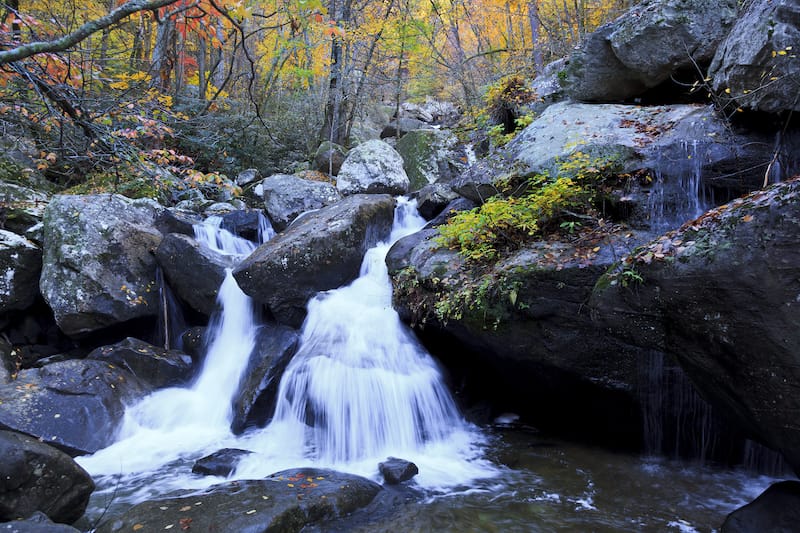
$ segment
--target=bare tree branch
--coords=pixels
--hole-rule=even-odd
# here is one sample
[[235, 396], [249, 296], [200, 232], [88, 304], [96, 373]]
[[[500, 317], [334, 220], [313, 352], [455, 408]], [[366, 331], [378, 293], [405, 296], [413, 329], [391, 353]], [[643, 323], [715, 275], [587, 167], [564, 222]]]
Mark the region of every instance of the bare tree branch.
[[174, 3], [178, 0], [131, 0], [104, 16], [84, 24], [75, 31], [55, 40], [34, 42], [22, 45], [8, 50], [0, 51], [0, 65], [6, 64], [24, 59], [38, 54], [45, 53], [64, 51], [82, 41], [91, 35], [112, 25], [132, 14], [141, 11], [154, 10]]

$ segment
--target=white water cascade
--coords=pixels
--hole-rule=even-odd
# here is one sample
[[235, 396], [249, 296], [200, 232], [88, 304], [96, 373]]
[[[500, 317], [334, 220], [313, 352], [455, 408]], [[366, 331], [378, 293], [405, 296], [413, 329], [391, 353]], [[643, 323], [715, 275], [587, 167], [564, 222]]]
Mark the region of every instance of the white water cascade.
[[[212, 337], [201, 373], [191, 387], [159, 390], [127, 410], [117, 443], [79, 461], [96, 479], [115, 476], [133, 484], [131, 502], [177, 488], [196, 488], [219, 482], [219, 478], [194, 476], [188, 472], [194, 460], [225, 447], [243, 448], [256, 452], [244, 460], [232, 477], [239, 479], [257, 478], [288, 468], [314, 464], [377, 478], [377, 463], [392, 455], [414, 461], [421, 470], [416, 482], [428, 487], [451, 486], [494, 475], [495, 469], [481, 457], [482, 434], [462, 420], [436, 364], [401, 321], [391, 306], [391, 287], [384, 260], [392, 242], [421, 228], [425, 221], [416, 214], [416, 204], [400, 198], [391, 237], [366, 253], [359, 278], [347, 286], [320, 294], [310, 302], [299, 349], [280, 382], [276, 412], [271, 424], [237, 437], [230, 432], [231, 404], [252, 350], [258, 326], [250, 299], [241, 292], [229, 271], [218, 293], [222, 310], [208, 327]], [[209, 247], [241, 259], [255, 246], [218, 229], [219, 221], [211, 220], [197, 229], [197, 238]]]

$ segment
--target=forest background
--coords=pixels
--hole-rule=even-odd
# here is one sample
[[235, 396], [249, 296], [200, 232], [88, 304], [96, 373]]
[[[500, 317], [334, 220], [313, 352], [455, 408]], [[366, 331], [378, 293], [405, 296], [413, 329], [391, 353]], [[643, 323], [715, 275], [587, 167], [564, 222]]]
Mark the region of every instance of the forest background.
[[357, 141], [353, 126], [378, 107], [398, 110], [401, 102], [435, 98], [456, 103], [467, 116], [479, 117], [488, 87], [511, 75], [534, 78], [548, 62], [568, 54], [586, 33], [630, 8], [633, 0], [135, 0], [11, 0], [4, 5], [0, 36], [0, 127], [3, 149], [30, 157], [32, 170], [61, 189], [95, 183], [119, 182], [137, 178], [156, 183], [164, 168], [198, 183], [221, 180], [246, 168], [257, 168], [264, 174], [291, 170], [292, 165], [307, 159], [324, 139], [347, 147]]

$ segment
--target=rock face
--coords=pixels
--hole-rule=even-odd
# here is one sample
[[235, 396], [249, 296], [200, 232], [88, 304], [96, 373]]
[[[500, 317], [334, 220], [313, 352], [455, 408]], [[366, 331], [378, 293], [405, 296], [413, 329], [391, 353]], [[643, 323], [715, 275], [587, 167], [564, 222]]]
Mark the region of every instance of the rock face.
[[466, 154], [457, 154], [457, 137], [448, 130], [414, 130], [404, 135], [396, 144], [396, 150], [403, 157], [404, 169], [410, 180], [410, 191], [416, 191], [429, 184], [440, 182], [449, 182], [466, 168]]
[[793, 0], [757, 0], [747, 3], [747, 7], [717, 51], [709, 72], [714, 90], [733, 100], [736, 105], [767, 112], [800, 111], [800, 100], [797, 95], [800, 81], [800, 61], [797, 48], [800, 41], [800, 6]]
[[226, 531], [248, 533], [269, 531], [298, 532], [308, 525], [344, 516], [368, 505], [381, 489], [380, 485], [364, 478], [328, 470], [308, 468], [282, 471], [261, 480], [247, 480], [216, 485], [199, 493], [185, 494], [178, 493], [173, 496], [136, 505], [119, 518], [108, 521], [97, 529], [97, 533], [111, 533], [121, 531], [131, 531], [134, 525], [142, 525], [141, 531], [161, 531], [167, 528], [180, 528], [182, 523], [193, 531]]
[[90, 353], [87, 358], [111, 363], [128, 371], [142, 381], [156, 388], [178, 385], [186, 382], [191, 378], [193, 369], [192, 358], [188, 355], [176, 350], [166, 350], [137, 339], [129, 337], [115, 344], [98, 348]]
[[33, 369], [21, 370], [15, 380], [0, 387], [0, 428], [8, 429], [31, 435], [72, 455], [88, 454], [110, 445], [113, 441], [114, 433], [124, 413], [124, 406], [143, 395], [150, 390], [130, 373], [109, 363], [93, 360], [68, 360]]
[[608, 335], [597, 326], [585, 305], [598, 278], [628, 246], [635, 246], [642, 237], [609, 234], [607, 242], [597, 242], [587, 249], [579, 249], [567, 244], [537, 242], [490, 267], [472, 267], [453, 251], [439, 248], [434, 241], [436, 230], [424, 230], [395, 243], [386, 260], [394, 286], [394, 304], [403, 319], [419, 326], [419, 333], [428, 347], [447, 364], [455, 361], [455, 366], [473, 371], [479, 387], [494, 383], [496, 390], [480, 391], [513, 400], [518, 405], [536, 405], [540, 400], [558, 404], [559, 413], [538, 409], [531, 413], [540, 425], [565, 430], [565, 425], [615, 436], [630, 443], [637, 442], [641, 434], [636, 394], [638, 351]]
[[56, 196], [46, 208], [44, 219], [44, 257], [40, 286], [42, 294], [53, 311], [57, 324], [67, 335], [78, 336], [133, 319], [156, 314], [157, 291], [155, 280], [155, 259], [153, 255], [161, 239], [161, 235], [153, 226], [161, 208], [150, 200], [131, 200], [119, 195], [91, 195], [87, 196]]
[[567, 92], [573, 99], [589, 102], [617, 102], [634, 97], [666, 81], [678, 70], [693, 67], [694, 63], [708, 64], [720, 43], [734, 22], [737, 14], [737, 0], [646, 0], [633, 8], [616, 20], [603, 26], [586, 38], [580, 48], [573, 54], [567, 67]]
[[299, 336], [296, 330], [280, 325], [266, 324], [259, 329], [255, 345], [233, 406], [233, 419], [230, 428], [236, 433], [241, 433], [250, 425], [262, 425], [271, 419], [274, 411], [278, 386], [283, 372], [294, 354], [298, 345]]
[[403, 167], [403, 160], [399, 153], [385, 142], [378, 140], [371, 140], [357, 146], [350, 151], [338, 174], [336, 186], [339, 192], [344, 196], [362, 193], [378, 194], [382, 193], [395, 195], [407, 193], [409, 186], [409, 179]]
[[800, 523], [800, 482], [794, 481], [784, 481], [772, 485], [767, 489], [752, 502], [728, 515], [721, 528], [721, 533], [749, 533], [753, 532], [792, 533], [796, 532]]
[[231, 258], [218, 253], [200, 244], [193, 237], [175, 233], [164, 236], [156, 251], [156, 257], [172, 290], [192, 308], [209, 317], [216, 308], [216, 301], [219, 288], [225, 277], [225, 269], [233, 267]]
[[0, 230], [0, 284], [0, 313], [13, 310], [23, 310], [32, 305], [39, 292], [39, 275], [41, 271], [42, 253], [38, 246], [25, 238], [5, 230]]
[[234, 276], [242, 290], [259, 302], [266, 304], [278, 322], [297, 327], [303, 322], [307, 300], [320, 291], [339, 287], [357, 277], [364, 251], [389, 234], [393, 218], [394, 201], [389, 195], [355, 195], [308, 215], [271, 240], [259, 247], [234, 270]]
[[[781, 452], [795, 470], [800, 472], [800, 430], [795, 423], [800, 404], [795, 390], [800, 380], [800, 337], [796, 326], [800, 303], [800, 258], [795, 244], [800, 234], [800, 182], [796, 179], [753, 194], [711, 211], [702, 217], [652, 242], [621, 264], [617, 272], [602, 279], [589, 304], [609, 331], [640, 346], [662, 346], [676, 357], [703, 396], [757, 439]], [[625, 277], [638, 280], [634, 290], [621, 286]]]
[[339, 201], [342, 197], [331, 183], [302, 179], [292, 175], [277, 174], [263, 180], [262, 185], [265, 209], [275, 229], [280, 232], [299, 215], [307, 211], [316, 210]]
[[9, 521], [28, 517], [36, 511], [42, 512], [56, 522], [72, 523], [83, 515], [95, 485], [89, 474], [76, 463], [65, 453], [25, 435], [8, 431], [0, 431], [0, 456], [4, 457], [0, 465], [0, 521]]

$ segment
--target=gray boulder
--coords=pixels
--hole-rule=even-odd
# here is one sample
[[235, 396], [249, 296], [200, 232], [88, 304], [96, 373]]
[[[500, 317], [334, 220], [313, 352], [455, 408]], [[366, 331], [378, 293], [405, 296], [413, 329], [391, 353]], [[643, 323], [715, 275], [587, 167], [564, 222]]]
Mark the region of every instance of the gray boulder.
[[798, 45], [800, 41], [800, 7], [795, 0], [755, 0], [750, 2], [722, 44], [718, 47], [709, 71], [713, 87], [722, 99], [729, 99], [735, 104], [731, 109], [740, 106], [759, 111], [775, 113], [783, 111], [800, 111], [800, 99], [797, 94], [800, 89], [800, 63]]
[[163, 349], [140, 340], [129, 337], [115, 344], [98, 348], [89, 353], [86, 359], [94, 359], [111, 363], [128, 371], [142, 381], [155, 388], [179, 385], [188, 381], [193, 375], [192, 357], [179, 351]]
[[15, 380], [0, 387], [0, 428], [16, 431], [30, 435], [73, 455], [93, 453], [113, 443], [115, 431], [122, 419], [126, 405], [146, 394], [150, 389], [128, 371], [106, 362], [95, 360], [67, 360], [32, 369], [20, 371]]
[[233, 419], [230, 426], [234, 433], [241, 433], [249, 426], [262, 426], [272, 418], [276, 403], [278, 386], [283, 372], [296, 351], [300, 337], [297, 331], [289, 327], [271, 324], [266, 324], [259, 329], [255, 346], [252, 352], [235, 400], [233, 404]]
[[800, 429], [795, 423], [800, 401], [795, 391], [800, 383], [800, 337], [796, 326], [800, 303], [800, 258], [795, 244], [800, 236], [800, 180], [792, 180], [753, 194], [716, 209], [635, 251], [612, 272], [600, 279], [589, 303], [601, 327], [626, 341], [644, 347], [659, 347], [675, 356], [704, 398], [751, 436], [783, 454], [795, 471], [800, 471]]
[[84, 196], [56, 196], [47, 207], [44, 218], [44, 251], [40, 289], [62, 331], [71, 336], [78, 336], [133, 319], [157, 314], [156, 262], [153, 253], [160, 243], [161, 235], [155, 228], [155, 220], [162, 208], [151, 200], [131, 200], [122, 196], [104, 194]]
[[42, 259], [42, 253], [39, 247], [25, 238], [5, 230], [0, 230], [0, 271], [4, 272], [0, 280], [0, 313], [15, 310], [22, 310], [31, 306], [39, 293], [39, 275], [41, 271]]
[[427, 185], [439, 182], [449, 182], [466, 168], [466, 156], [463, 152], [459, 154], [458, 141], [455, 135], [449, 130], [416, 130], [409, 132], [397, 141], [395, 148], [403, 159], [403, 166], [410, 183], [409, 191], [416, 191]]
[[386, 484], [393, 485], [398, 484], [411, 479], [419, 473], [417, 465], [412, 462], [406, 460], [393, 457], [389, 457], [384, 461], [379, 464], [379, 471], [383, 477]]
[[276, 231], [282, 231], [299, 215], [308, 211], [316, 210], [341, 200], [341, 195], [331, 183], [302, 179], [293, 175], [277, 174], [262, 181], [262, 186], [265, 209]]
[[[94, 487], [91, 476], [68, 455], [31, 437], [10, 431], [0, 431], [0, 456], [4, 457], [0, 465], [0, 521], [8, 521], [26, 518], [38, 511], [57, 522], [73, 523], [83, 515]], [[0, 530], [7, 531], [2, 524]]]
[[446, 206], [459, 197], [457, 193], [453, 191], [450, 185], [442, 183], [433, 183], [423, 187], [412, 196], [417, 199], [417, 204], [420, 215], [427, 220], [432, 219], [444, 210]]
[[259, 302], [266, 304], [278, 322], [297, 327], [303, 322], [307, 301], [319, 291], [337, 288], [357, 277], [364, 251], [389, 234], [393, 218], [394, 199], [387, 195], [355, 195], [305, 216], [276, 237], [259, 247], [234, 269], [234, 276], [242, 290]]
[[319, 171], [333, 176], [337, 175], [347, 155], [347, 150], [343, 147], [335, 143], [328, 141], [324, 141], [320, 145], [315, 153], [312, 164], [312, 170]]
[[579, 49], [572, 54], [566, 72], [567, 94], [577, 100], [591, 102], [616, 102], [632, 98], [666, 81], [678, 70], [710, 62], [718, 45], [725, 37], [736, 19], [737, 11], [737, 0], [646, 0], [632, 8], [616, 20], [603, 26], [585, 38]]
[[781, 533], [797, 533], [800, 522], [800, 481], [783, 481], [771, 485], [752, 502], [736, 510], [727, 516], [721, 528], [721, 533], [749, 533], [758, 532]]
[[392, 119], [382, 130], [380, 134], [380, 139], [386, 139], [396, 137], [401, 137], [410, 131], [428, 128], [432, 129], [432, 126], [428, 122], [412, 117], [402, 117], [399, 119]]
[[263, 531], [298, 532], [307, 526], [345, 516], [367, 506], [381, 490], [380, 485], [362, 477], [322, 469], [304, 468], [278, 472], [264, 479], [237, 481], [215, 485], [203, 491], [186, 491], [136, 505], [121, 516], [101, 524], [96, 533], [111, 533], [131, 530], [136, 525], [142, 525], [141, 531], [160, 531], [171, 524], [179, 530], [182, 524], [194, 531], [258, 532]]
[[403, 167], [403, 160], [400, 154], [388, 144], [379, 140], [371, 140], [357, 146], [350, 151], [338, 174], [336, 186], [339, 192], [344, 196], [362, 193], [379, 194], [403, 194], [409, 190], [409, 179]]
[[177, 296], [195, 310], [207, 316], [211, 315], [215, 309], [218, 290], [225, 277], [225, 269], [234, 266], [231, 258], [201, 245], [194, 238], [187, 235], [173, 233], [165, 236], [156, 250], [155, 255], [171, 288]]
[[191, 472], [202, 475], [209, 475], [225, 477], [229, 476], [235, 469], [239, 462], [245, 457], [254, 453], [247, 450], [231, 448], [225, 448], [195, 461]]
[[0, 180], [0, 220], [3, 228], [23, 235], [27, 230], [41, 221], [46, 206], [50, 199], [50, 194], [10, 182]]
[[251, 184], [261, 179], [261, 175], [258, 169], [250, 168], [252, 169], [247, 169], [239, 173], [235, 181], [238, 186], [243, 187], [247, 185]]

